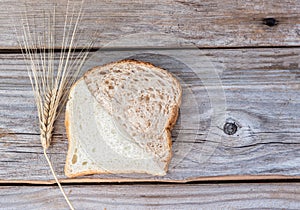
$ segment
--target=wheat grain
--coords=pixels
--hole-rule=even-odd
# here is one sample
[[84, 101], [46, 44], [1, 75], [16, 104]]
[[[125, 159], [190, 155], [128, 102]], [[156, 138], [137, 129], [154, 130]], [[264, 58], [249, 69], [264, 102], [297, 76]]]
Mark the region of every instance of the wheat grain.
[[[27, 9], [23, 17], [21, 26], [22, 30], [21, 39], [19, 42], [24, 58], [28, 63], [27, 67], [28, 73], [32, 87], [37, 108], [40, 127], [40, 136], [43, 152], [53, 175], [63, 195], [71, 209], [73, 208], [60, 183], [56, 175], [50, 160], [46, 152], [51, 143], [55, 122], [63, 106], [66, 102], [70, 86], [75, 82], [86, 59], [93, 42], [88, 43], [87, 47], [82, 49], [77, 55], [75, 54], [76, 44], [76, 36], [78, 32], [78, 26], [83, 16], [82, 9], [84, 1], [81, 1], [79, 10], [76, 14], [75, 5], [71, 9], [72, 11], [70, 15], [70, 1], [67, 2], [62, 41], [58, 64], [55, 64], [55, 49], [56, 45], [55, 32], [55, 6], [52, 13], [44, 12], [44, 28], [43, 35], [37, 35], [37, 30], [30, 27]], [[18, 35], [18, 30], [15, 31]]]
[[51, 89], [53, 90], [48, 90], [45, 95], [45, 100], [43, 106], [43, 110], [42, 119], [40, 122], [41, 141], [43, 148], [47, 148], [46, 149], [50, 146], [52, 137], [53, 127], [54, 129], [54, 124], [57, 112], [56, 113], [57, 108], [55, 107], [55, 103], [57, 95], [57, 90], [55, 89]]

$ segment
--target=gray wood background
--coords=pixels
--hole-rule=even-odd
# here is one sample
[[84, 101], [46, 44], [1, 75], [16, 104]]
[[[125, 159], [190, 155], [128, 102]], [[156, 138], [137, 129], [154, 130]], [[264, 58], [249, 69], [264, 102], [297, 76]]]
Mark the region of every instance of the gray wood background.
[[[65, 189], [76, 209], [153, 209], [163, 209], [167, 210], [172, 209], [248, 209], [299, 209], [299, 200], [300, 184], [277, 183], [276, 185], [268, 183], [259, 183], [243, 184], [207, 184], [201, 185], [197, 184], [179, 185], [169, 184], [165, 185], [142, 185], [138, 184], [130, 185], [92, 185], [94, 186], [79, 185], [65, 186]], [[0, 198], [0, 208], [7, 209], [25, 209], [29, 207], [32, 209], [66, 209], [64, 201], [57, 187], [49, 186], [0, 186], [0, 189], [3, 194]]]
[[[300, 98], [300, 65], [300, 2], [291, 0], [279, 1], [156, 1], [150, 1], [133, 1], [126, 3], [122, 1], [86, 1], [84, 7], [85, 15], [79, 28], [86, 34], [78, 43], [79, 48], [84, 46], [90, 36], [96, 36], [95, 50], [90, 54], [96, 66], [124, 55], [137, 59], [151, 62], [170, 71], [182, 81], [185, 89], [192, 93], [194, 101], [184, 104], [181, 111], [192, 117], [187, 120], [182, 114], [173, 132], [173, 149], [174, 155], [169, 172], [165, 177], [154, 177], [143, 175], [97, 175], [68, 179], [64, 175], [63, 170], [67, 147], [63, 113], [56, 123], [53, 143], [49, 150], [50, 158], [59, 177], [64, 183], [71, 200], [78, 209], [120, 208], [135, 209], [171, 208], [202, 209], [278, 208], [295, 209], [300, 208], [299, 180], [300, 176]], [[56, 186], [48, 186], [54, 182], [43, 155], [40, 143], [36, 109], [25, 64], [21, 55], [13, 28], [20, 23], [20, 12], [27, 10], [29, 20], [35, 19], [37, 26], [43, 17], [43, 11], [57, 4], [57, 17], [58, 44], [60, 39], [66, 1], [27, 1], [26, 5], [17, 1], [1, 1], [0, 16], [0, 182], [0, 208], [12, 209], [29, 208], [28, 204], [34, 204], [31, 209], [63, 209], [67, 208]], [[227, 135], [222, 129], [226, 122], [234, 122], [238, 128], [234, 135]], [[201, 63], [204, 73], [193, 70], [188, 64]], [[132, 34], [146, 34], [142, 42], [132, 41]], [[267, 26], [265, 18], [276, 18], [274, 26]], [[179, 55], [182, 61], [170, 56], [166, 56], [166, 52]], [[222, 181], [227, 180], [228, 184], [218, 184], [211, 181]], [[160, 40], [160, 33], [168, 34], [166, 38]], [[229, 183], [235, 180], [243, 180], [243, 183]], [[101, 46], [107, 50], [95, 52]], [[192, 184], [179, 184], [191, 181], [197, 181]], [[167, 182], [170, 184], [155, 184], [155, 182]], [[106, 185], [93, 184], [106, 181]], [[121, 185], [113, 184], [116, 182], [126, 182]], [[200, 50], [196, 50], [190, 46], [197, 46]], [[52, 199], [59, 200], [54, 205]], [[220, 110], [225, 111], [218, 116]], [[257, 184], [254, 180], [261, 180]]]

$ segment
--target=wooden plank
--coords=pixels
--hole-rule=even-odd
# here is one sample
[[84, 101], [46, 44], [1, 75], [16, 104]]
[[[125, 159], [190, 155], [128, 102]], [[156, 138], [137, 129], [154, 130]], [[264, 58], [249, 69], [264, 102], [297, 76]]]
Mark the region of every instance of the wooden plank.
[[[243, 183], [241, 184], [199, 184], [177, 185], [137, 185], [85, 185], [63, 186], [75, 208], [76, 209], [174, 209], [251, 209], [298, 209], [300, 205], [300, 183]], [[0, 186], [0, 208], [11, 209], [27, 209], [29, 205], [31, 209], [66, 209], [68, 208], [64, 200], [57, 187], [53, 186]]]
[[[130, 180], [153, 181], [176, 181], [181, 182], [217, 177], [240, 179], [240, 176], [270, 176], [280, 178], [300, 176], [299, 166], [300, 158], [300, 115], [298, 111], [300, 107], [299, 64], [300, 49], [296, 48], [287, 49], [265, 48], [261, 49], [210, 50], [185, 52], [185, 59], [178, 49], [172, 51], [184, 58], [187, 63], [183, 63], [171, 57], [166, 56], [166, 51], [160, 51], [161, 54], [149, 54], [148, 50], [136, 51], [122, 51], [125, 55], [136, 54], [135, 58], [153, 63], [169, 70], [180, 79], [185, 89], [193, 93], [196, 103], [188, 99], [183, 100], [180, 117], [173, 133], [173, 150], [174, 154], [168, 175], [164, 177], [153, 177], [145, 175], [96, 175], [86, 177], [92, 180], [126, 181]], [[46, 182], [53, 179], [43, 156], [38, 134], [37, 117], [32, 93], [24, 64], [20, 55], [12, 54], [5, 54], [1, 56], [0, 87], [0, 170], [0, 179], [2, 183], [9, 182]], [[65, 178], [63, 170], [66, 155], [67, 143], [63, 122], [63, 115], [56, 124], [55, 137], [49, 153], [55, 169], [61, 179]], [[219, 86], [213, 80], [213, 75], [203, 71], [198, 78], [187, 64], [200, 62], [206, 70], [217, 72], [223, 85]], [[99, 64], [104, 63], [119, 56], [120, 51], [105, 51], [94, 58]], [[237, 132], [233, 135], [228, 135], [223, 132], [223, 127], [226, 122], [234, 122], [238, 128]], [[213, 97], [217, 93], [224, 94], [226, 102], [224, 115], [218, 115], [219, 106], [223, 106], [222, 101]], [[204, 55], [212, 65], [202, 63]]]
[[[300, 13], [300, 2], [296, 0], [254, 1], [222, 1], [214, 0], [207, 2], [196, 2], [191, 0], [143, 1], [134, 1], [126, 2], [119, 0], [111, 1], [87, 1], [84, 5], [85, 16], [78, 28], [85, 33], [80, 39], [78, 47], [85, 45], [89, 36], [97, 32], [97, 40], [94, 46], [99, 47], [107, 44], [111, 41], [127, 35], [139, 33], [161, 33], [180, 38], [180, 45], [182, 46], [188, 43], [193, 43], [200, 47], [230, 47], [253, 46], [299, 46], [300, 40], [300, 31], [299, 27]], [[0, 49], [13, 49], [18, 48], [16, 37], [12, 35], [14, 33], [13, 26], [19, 25], [20, 19], [20, 13], [26, 11], [24, 4], [17, 0], [1, 1], [0, 16]], [[64, 17], [67, 0], [59, 1], [55, 0], [47, 1], [40, 1], [32, 0], [26, 1], [29, 18], [29, 22], [32, 29], [37, 28], [37, 33], [43, 31], [43, 26], [44, 11], [50, 11], [56, 3], [56, 17], [57, 15], [56, 28], [57, 38], [61, 40], [64, 23]], [[169, 40], [160, 40], [160, 42], [158, 37], [157, 45], [151, 47], [174, 47], [174, 43]], [[133, 39], [129, 45], [116, 45], [113, 47], [131, 47], [139, 43]], [[276, 24], [273, 26], [269, 26], [264, 23], [264, 18], [274, 18], [275, 20], [269, 21], [268, 25]], [[151, 38], [144, 35], [139, 35], [146, 40]], [[139, 44], [147, 46], [146, 41]], [[35, 23], [32, 17], [36, 18]]]

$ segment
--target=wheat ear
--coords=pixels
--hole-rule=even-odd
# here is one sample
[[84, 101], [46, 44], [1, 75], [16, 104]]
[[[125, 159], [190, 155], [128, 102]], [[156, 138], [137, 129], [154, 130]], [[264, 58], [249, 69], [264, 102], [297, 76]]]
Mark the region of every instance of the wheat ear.
[[40, 127], [40, 137], [44, 155], [50, 168], [54, 178], [70, 208], [74, 209], [63, 189], [57, 177], [50, 160], [47, 154], [47, 150], [51, 143], [54, 126], [56, 119], [67, 99], [70, 87], [76, 80], [80, 72], [81, 68], [87, 57], [93, 42], [91, 42], [79, 52], [75, 53], [76, 45], [76, 38], [78, 27], [83, 15], [82, 8], [84, 1], [82, 1], [79, 12], [75, 13], [75, 7], [74, 4], [70, 15], [69, 13], [70, 3], [68, 0], [66, 11], [61, 48], [59, 55], [59, 63], [55, 64], [55, 8], [53, 13], [44, 13], [44, 34], [39, 36], [36, 30], [30, 27], [27, 8], [23, 18], [21, 39], [19, 42], [22, 53], [25, 59], [28, 63], [27, 68], [32, 87], [37, 108]]

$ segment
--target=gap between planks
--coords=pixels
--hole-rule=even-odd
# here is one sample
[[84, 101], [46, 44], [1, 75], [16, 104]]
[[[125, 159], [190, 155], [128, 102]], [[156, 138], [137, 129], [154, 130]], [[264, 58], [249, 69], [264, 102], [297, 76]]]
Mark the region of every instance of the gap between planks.
[[[207, 46], [199, 47], [193, 46], [187, 47], [189, 46], [175, 47], [94, 47], [88, 50], [91, 52], [102, 51], [106, 52], [107, 51], [130, 51], [155, 50], [162, 50], [160, 51], [168, 50], [193, 50], [197, 49], [202, 50], [241, 50], [245, 49], [249, 50], [262, 49], [295, 49], [300, 48], [300, 45], [293, 45], [285, 46], [275, 45], [271, 46], [267, 45], [262, 45], [264, 46], [219, 46], [213, 47]], [[22, 54], [22, 53], [21, 49], [15, 48], [0, 48], [0, 54]], [[72, 52], [77, 53], [75, 52], [80, 52], [85, 48], [71, 48]], [[61, 52], [61, 48], [55, 48], [54, 51], [55, 53], [59, 53]], [[48, 51], [51, 50], [46, 48], [42, 50]], [[66, 51], [70, 50], [66, 47]]]
[[[197, 183], [201, 183], [203, 184], [213, 182], [235, 182], [240, 181], [245, 183], [250, 181], [253, 182], [290, 182], [294, 181], [298, 182], [300, 180], [300, 176], [271, 175], [241, 175], [239, 176], [221, 176], [201, 177], [191, 178], [183, 180], [165, 180], [143, 179], [135, 179], [129, 178], [131, 179], [122, 178], [124, 179], [96, 178], [79, 178], [61, 179], [59, 180], [61, 184], [93, 184], [98, 183], [100, 184], [105, 183], [109, 183], [113, 184], [120, 183], [126, 184], [130, 183], [149, 184], [157, 183], [164, 184], [162, 183], [171, 184], [180, 184]], [[0, 185], [16, 185], [20, 184], [37, 185], [54, 185], [56, 184], [55, 180], [0, 180]]]

